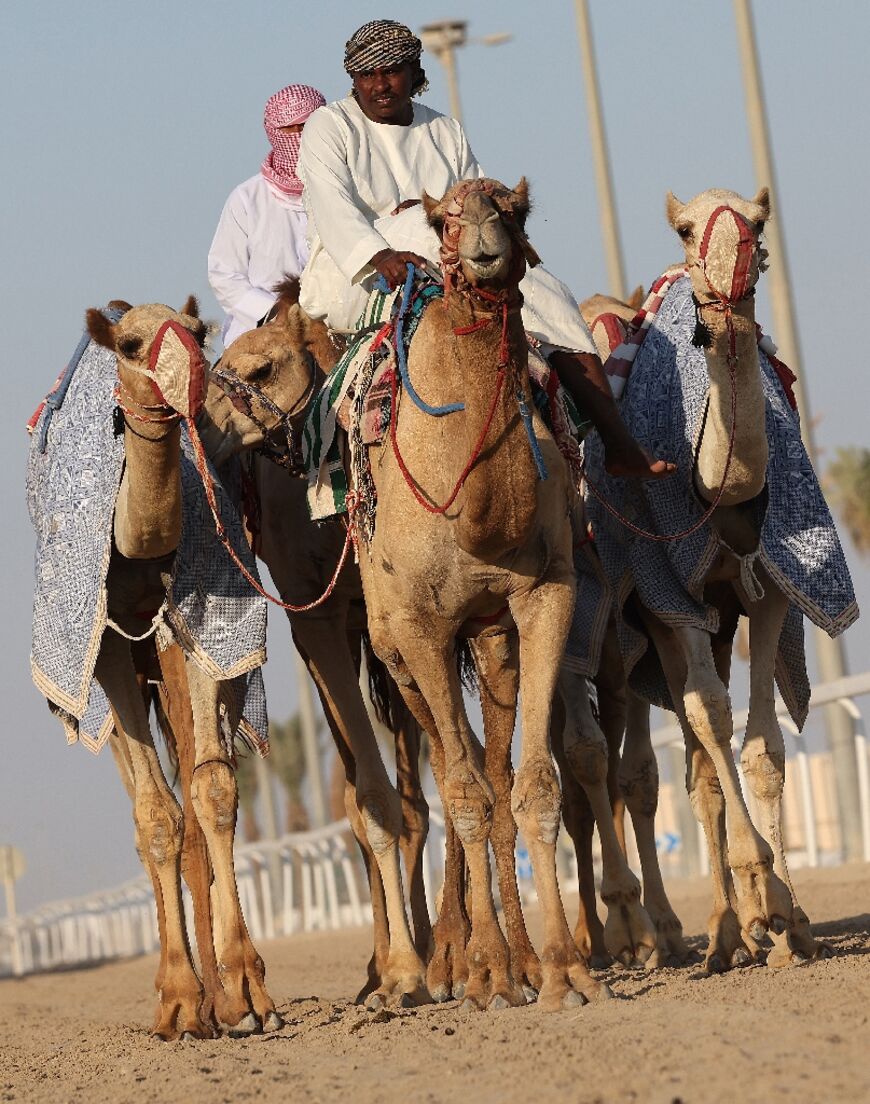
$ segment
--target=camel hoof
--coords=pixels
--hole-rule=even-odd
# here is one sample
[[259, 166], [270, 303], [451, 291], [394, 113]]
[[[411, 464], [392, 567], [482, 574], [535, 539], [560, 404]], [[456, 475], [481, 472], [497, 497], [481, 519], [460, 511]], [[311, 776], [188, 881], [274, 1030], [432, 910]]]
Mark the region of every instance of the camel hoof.
[[561, 1003], [563, 1009], [568, 1009], [576, 1007], [581, 1007], [588, 1003], [587, 999], [580, 993], [574, 990], [569, 990], [563, 998]]
[[268, 1032], [277, 1031], [284, 1027], [284, 1019], [274, 1010], [269, 1012], [265, 1018], [263, 1025], [263, 1031]]
[[748, 927], [748, 931], [753, 940], [758, 943], [762, 942], [766, 934], [767, 928], [763, 921], [759, 917], [752, 921]]
[[708, 960], [706, 964], [706, 969], [709, 974], [718, 974], [726, 972], [726, 966], [718, 953], [712, 955]]
[[795, 965], [805, 965], [811, 960], [799, 951], [794, 951], [791, 956], [791, 962]]
[[229, 1027], [227, 1033], [230, 1038], [243, 1038], [256, 1033], [260, 1030], [260, 1024], [256, 1016], [253, 1013], [249, 1013], [241, 1019], [238, 1024]]
[[817, 956], [820, 959], [830, 959], [835, 957], [835, 950], [830, 944], [823, 942], [818, 945]]
[[385, 1007], [385, 1003], [380, 993], [376, 992], [368, 997], [365, 1003], [365, 1008], [371, 1012], [377, 1012], [381, 1010]]
[[596, 1002], [615, 999], [613, 991], [607, 983], [601, 983], [598, 987], [597, 991], [593, 993], [593, 998]]
[[752, 958], [747, 949], [743, 947], [740, 947], [736, 949], [732, 958], [732, 962], [734, 966], [741, 967], [751, 964]]
[[181, 1042], [196, 1041], [196, 1036], [188, 1031], [186, 1031], [181, 1034], [180, 1039]]
[[453, 998], [460, 1001], [464, 998], [466, 986], [465, 982], [459, 981], [453, 986]]
[[437, 1003], [443, 1003], [450, 1000], [452, 996], [448, 986], [441, 984], [430, 990], [433, 1001]]
[[462, 1001], [459, 1010], [461, 1012], [477, 1012], [482, 1011], [471, 997], [469, 997]]
[[787, 928], [787, 922], [781, 915], [775, 915], [771, 917], [770, 924], [770, 930], [776, 934], [782, 934]]
[[500, 994], [495, 994], [487, 1006], [489, 1010], [499, 1011], [510, 1007], [509, 1002]]
[[411, 994], [407, 993], [402, 993], [398, 998], [394, 1007], [407, 1009], [408, 1008], [416, 1007], [416, 1002]]
[[532, 987], [528, 985], [522, 985], [522, 992], [528, 1005], [536, 1002], [537, 998], [537, 991]]

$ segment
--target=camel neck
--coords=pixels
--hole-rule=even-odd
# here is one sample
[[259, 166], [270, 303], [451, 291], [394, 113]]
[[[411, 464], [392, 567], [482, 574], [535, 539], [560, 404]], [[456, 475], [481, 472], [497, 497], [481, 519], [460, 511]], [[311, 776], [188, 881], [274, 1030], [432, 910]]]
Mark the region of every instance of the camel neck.
[[[696, 483], [699, 492], [705, 500], [712, 502], [724, 481], [721, 505], [736, 505], [754, 498], [764, 487], [768, 457], [768, 449], [765, 422], [765, 403], [759, 366], [753, 298], [735, 304], [731, 312], [732, 340], [726, 312], [714, 304], [701, 305], [700, 316], [711, 335], [711, 343], [704, 353], [710, 380], [709, 405], [697, 460]], [[732, 405], [734, 401], [734, 441], [730, 464], [726, 465], [732, 429]], [[733, 354], [736, 403], [732, 397], [732, 373], [728, 362]]]
[[[527, 540], [535, 517], [537, 505], [537, 473], [518, 407], [518, 392], [531, 402], [528, 368], [528, 348], [519, 310], [509, 306], [505, 326], [501, 310], [454, 292], [446, 308], [452, 331], [453, 359], [464, 402], [465, 450], [470, 455], [490, 418], [483, 449], [464, 485], [462, 508], [458, 520], [457, 541], [464, 550], [479, 557], [493, 560], [522, 545]], [[493, 405], [500, 372], [504, 375], [501, 391]]]
[[144, 377], [131, 378], [131, 374], [121, 372], [122, 399], [131, 412], [124, 415], [125, 468], [116, 504], [114, 529], [116, 543], [123, 556], [136, 559], [150, 559], [166, 555], [178, 548], [181, 532], [180, 424], [176, 421], [160, 421], [169, 411], [161, 412], [145, 409], [155, 402], [154, 394]]

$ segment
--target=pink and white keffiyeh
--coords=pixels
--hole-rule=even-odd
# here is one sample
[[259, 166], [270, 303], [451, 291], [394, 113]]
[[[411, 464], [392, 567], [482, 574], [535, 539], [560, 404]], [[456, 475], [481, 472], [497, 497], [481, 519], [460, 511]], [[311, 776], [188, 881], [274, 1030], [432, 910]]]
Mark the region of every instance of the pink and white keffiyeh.
[[264, 125], [272, 150], [262, 163], [261, 172], [265, 179], [284, 194], [299, 195], [303, 192], [303, 184], [296, 174], [301, 138], [301, 134], [285, 134], [280, 131], [281, 127], [302, 123], [318, 108], [325, 105], [325, 99], [319, 91], [309, 86], [294, 84], [286, 87], [277, 92], [267, 101], [264, 112]]

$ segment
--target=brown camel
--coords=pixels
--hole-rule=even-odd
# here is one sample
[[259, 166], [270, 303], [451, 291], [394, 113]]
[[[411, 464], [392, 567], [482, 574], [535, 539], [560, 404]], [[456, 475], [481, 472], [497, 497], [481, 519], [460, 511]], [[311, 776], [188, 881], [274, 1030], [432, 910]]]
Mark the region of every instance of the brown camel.
[[[349, 557], [328, 599], [309, 610], [287, 610], [294, 641], [314, 680], [345, 771], [345, 808], [366, 865], [374, 917], [374, 949], [368, 970], [368, 980], [359, 995], [373, 1009], [389, 1003], [412, 1004], [427, 1000], [424, 960], [430, 952], [431, 928], [422, 877], [422, 853], [428, 829], [428, 810], [419, 781], [419, 731], [394, 689], [385, 687], [396, 737], [397, 792], [387, 775], [359, 683], [360, 658], [365, 615], [359, 572]], [[209, 417], [202, 428], [203, 441], [216, 464], [235, 452], [257, 447], [263, 442], [299, 429], [310, 399], [337, 357], [324, 325], [308, 318], [295, 303], [299, 287], [290, 282], [281, 288], [275, 317], [260, 328], [242, 335], [225, 351], [216, 373], [227, 390], [211, 387], [206, 405]], [[325, 592], [341, 555], [347, 532], [338, 518], [315, 526], [308, 516], [305, 479], [256, 455], [252, 469], [258, 512], [253, 541], [285, 603], [301, 607], [315, 602]], [[402, 850], [409, 882], [414, 935], [412, 939], [405, 910], [398, 854]], [[276, 414], [289, 412], [279, 426]]]
[[[696, 453], [695, 490], [706, 503], [718, 503], [709, 523], [721, 541], [718, 559], [705, 576], [705, 599], [719, 611], [721, 629], [715, 634], [688, 625], [667, 625], [643, 610], [644, 623], [655, 644], [686, 741], [687, 780], [692, 806], [707, 836], [714, 890], [706, 963], [709, 970], [721, 970], [750, 961], [768, 931], [775, 943], [767, 964], [780, 967], [828, 952], [811, 937], [808, 920], [797, 902], [785, 862], [780, 804], [784, 777], [784, 742], [774, 706], [774, 669], [779, 638], [790, 600], [759, 562], [755, 564], [755, 582], [742, 569], [759, 549], [758, 523], [754, 511], [741, 508], [765, 490], [768, 444], [755, 321], [754, 289], [767, 257], [758, 240], [770, 212], [766, 188], [750, 201], [730, 191], [712, 189], [683, 204], [670, 193], [667, 200], [668, 220], [681, 238], [694, 293], [709, 379], [709, 405]], [[750, 710], [741, 757], [744, 774], [761, 810], [764, 839], [751, 823], [730, 746], [733, 730], [728, 686], [732, 637], [740, 612], [747, 614], [751, 641]], [[730, 367], [737, 388], [732, 395]]]
[[411, 345], [408, 370], [429, 404], [464, 402], [463, 412], [435, 419], [418, 408], [404, 392], [388, 441], [370, 449], [371, 472], [377, 491], [377, 519], [371, 545], [359, 556], [372, 642], [423, 728], [433, 733], [433, 766], [445, 809], [464, 848], [470, 879], [472, 908], [465, 1001], [471, 1008], [523, 1003], [525, 996], [511, 973], [508, 947], [498, 923], [492, 898], [488, 849], [495, 799], [481, 747], [467, 720], [453, 654], [457, 636], [474, 638], [479, 667], [497, 669], [512, 661], [504, 640], [508, 624], [479, 627], [494, 617], [506, 622], [505, 604], [518, 631], [524, 751], [510, 795], [514, 816], [528, 844], [545, 921], [539, 1001], [549, 1010], [577, 1003], [607, 990], [591, 979], [568, 929], [556, 879], [555, 848], [561, 795], [548, 741], [551, 705], [571, 615], [574, 589], [569, 512], [572, 491], [566, 466], [551, 436], [535, 415], [533, 428], [550, 478], [540, 482], [521, 413], [531, 408], [526, 339], [521, 324], [517, 286], [532, 251], [521, 228], [528, 210], [528, 188], [523, 180], [513, 192], [491, 180], [459, 183], [439, 202], [423, 196], [427, 216], [442, 236], [450, 292], [426, 311]]
[[[173, 647], [161, 655], [165, 681], [175, 689], [162, 697], [169, 724], [189, 737], [178, 741], [188, 825], [197, 820], [214, 874], [215, 931], [211, 932], [208, 880], [194, 880], [199, 947], [209, 989], [207, 999], [191, 958], [182, 910], [179, 873], [186, 828], [182, 812], [163, 774], [150, 729], [143, 683], [154, 654], [129, 639], [142, 634], [141, 612], [160, 608], [181, 534], [180, 417], [195, 415], [205, 382], [205, 365], [196, 349], [206, 332], [192, 296], [178, 313], [161, 304], [130, 308], [115, 325], [97, 310], [88, 311], [88, 329], [92, 339], [118, 354], [119, 404], [124, 413], [125, 465], [114, 512], [114, 546], [107, 578], [107, 607], [112, 624], [104, 632], [94, 673], [109, 698], [114, 722], [113, 752], [134, 807], [137, 849], [154, 885], [161, 936], [161, 958], [157, 978], [159, 1005], [153, 1032], [164, 1039], [212, 1036], [216, 1022], [238, 1035], [278, 1028], [282, 1022], [265, 988], [263, 964], [250, 941], [238, 902], [232, 854], [236, 809], [236, 783], [219, 725], [219, 685]], [[161, 351], [156, 368], [148, 365], [157, 334], [171, 346], [167, 368]], [[194, 867], [196, 844], [187, 848]]]

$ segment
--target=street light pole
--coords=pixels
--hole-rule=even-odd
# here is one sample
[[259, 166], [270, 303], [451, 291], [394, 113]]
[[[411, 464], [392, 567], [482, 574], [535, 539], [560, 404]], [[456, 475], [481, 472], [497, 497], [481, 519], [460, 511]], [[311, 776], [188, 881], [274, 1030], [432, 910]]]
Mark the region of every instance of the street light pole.
[[493, 46], [510, 41], [512, 35], [504, 33], [491, 34], [477, 38], [469, 38], [467, 32], [468, 22], [460, 20], [445, 20], [424, 25], [420, 31], [420, 39], [425, 50], [433, 54], [444, 67], [449, 97], [451, 115], [462, 124], [462, 113], [455, 53], [456, 49], [471, 43]]
[[[769, 286], [776, 338], [783, 359], [798, 376], [794, 389], [800, 414], [803, 439], [811, 460], [815, 465], [816, 453], [808, 395], [803, 382], [799, 342], [795, 321], [786, 250], [782, 232], [783, 222], [776, 183], [757, 52], [750, 0], [735, 0], [735, 12], [753, 157], [757, 181], [769, 188], [773, 214], [764, 231], [770, 259]], [[853, 725], [851, 717], [840, 704], [825, 706], [825, 726], [835, 770], [842, 843], [846, 858], [857, 859], [862, 855], [861, 824]], [[814, 638], [820, 677], [825, 683], [843, 677], [847, 671], [842, 640], [832, 640], [822, 629], [816, 628]]]
[[614, 199], [613, 184], [599, 91], [594, 50], [587, 0], [575, 0], [575, 10], [581, 51], [585, 93], [588, 111], [593, 153], [593, 158], [609, 282], [611, 295], [620, 300], [625, 300], [625, 279], [621, 245]]

